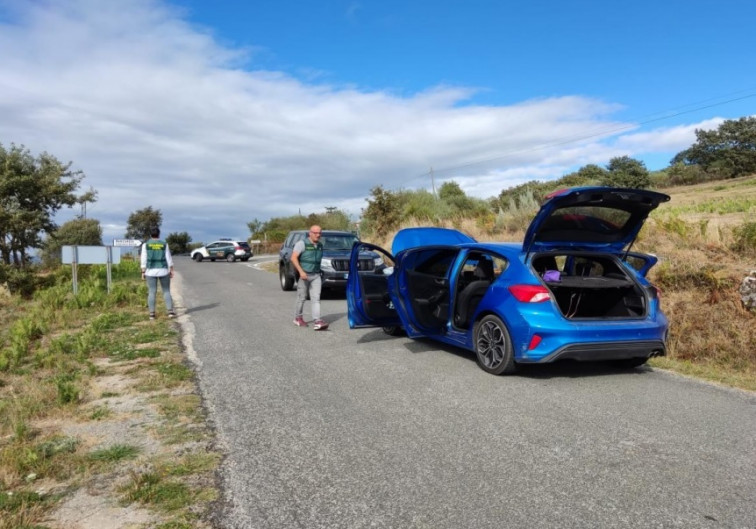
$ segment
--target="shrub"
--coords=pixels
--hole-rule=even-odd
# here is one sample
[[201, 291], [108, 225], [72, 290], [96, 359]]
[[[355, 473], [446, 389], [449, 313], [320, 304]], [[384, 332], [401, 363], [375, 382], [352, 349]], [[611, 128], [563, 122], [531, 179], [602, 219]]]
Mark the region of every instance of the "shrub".
[[26, 299], [31, 298], [38, 287], [39, 282], [34, 267], [22, 268], [14, 266], [0, 263], [0, 284], [4, 283], [7, 287], [10, 293], [18, 295]]
[[55, 382], [57, 390], [57, 398], [59, 403], [64, 405], [78, 401], [79, 397], [79, 390], [74, 381], [74, 375], [60, 375], [55, 378]]
[[732, 247], [733, 251], [746, 255], [752, 255], [756, 254], [756, 222], [746, 222], [740, 226], [736, 227], [733, 232], [735, 240]]

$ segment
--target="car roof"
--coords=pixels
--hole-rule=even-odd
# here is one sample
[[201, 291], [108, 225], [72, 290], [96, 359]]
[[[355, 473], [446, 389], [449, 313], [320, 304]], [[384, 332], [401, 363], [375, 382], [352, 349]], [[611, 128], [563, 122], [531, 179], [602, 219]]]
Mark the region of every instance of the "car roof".
[[458, 245], [468, 243], [477, 243], [475, 239], [457, 230], [453, 229], [434, 227], [414, 227], [403, 229], [396, 233], [392, 243], [391, 252], [394, 256], [404, 250], [415, 247], [428, 246]]
[[[323, 235], [324, 234], [337, 234], [352, 235], [356, 236], [357, 234], [353, 232], [345, 230], [322, 230]], [[291, 233], [308, 233], [310, 229], [302, 229], [298, 230], [291, 230], [290, 234]]]

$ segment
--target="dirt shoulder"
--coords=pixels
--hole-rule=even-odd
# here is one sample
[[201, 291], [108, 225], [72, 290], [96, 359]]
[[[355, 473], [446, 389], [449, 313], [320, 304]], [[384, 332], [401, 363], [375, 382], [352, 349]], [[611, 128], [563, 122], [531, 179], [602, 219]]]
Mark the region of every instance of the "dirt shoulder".
[[[188, 365], [189, 357], [185, 349], [175, 345], [162, 350], [159, 357], [117, 361], [107, 358], [95, 360], [96, 375], [91, 378], [82, 398], [81, 413], [36, 426], [61, 432], [65, 437], [80, 440], [78, 451], [88, 453], [107, 453], [121, 447], [134, 447], [136, 456], [113, 464], [101, 472], [85, 475], [70, 483], [38, 483], [37, 492], [43, 495], [65, 494], [43, 525], [52, 529], [131, 529], [139, 527], [210, 528], [209, 516], [212, 503], [220, 495], [214, 473], [221, 456], [214, 449], [213, 433], [207, 425], [195, 377], [176, 383], [163, 384], [159, 371], [170, 365]], [[177, 273], [171, 289], [178, 318], [168, 324], [179, 330], [186, 317], [181, 295], [181, 277]], [[158, 495], [172, 493], [175, 501], [154, 501]], [[157, 475], [164, 486], [161, 490], [154, 482]], [[140, 327], [151, 325], [145, 314], [145, 321]], [[93, 420], [99, 410], [103, 416]]]

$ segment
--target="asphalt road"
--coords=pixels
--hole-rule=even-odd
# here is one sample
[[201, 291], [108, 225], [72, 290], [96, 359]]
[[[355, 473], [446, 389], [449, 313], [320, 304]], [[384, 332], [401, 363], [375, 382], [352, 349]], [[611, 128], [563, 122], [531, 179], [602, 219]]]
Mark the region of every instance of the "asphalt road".
[[721, 388], [645, 367], [621, 372], [597, 363], [530, 367], [517, 376], [496, 377], [479, 370], [471, 354], [429, 342], [387, 337], [380, 329], [349, 330], [343, 294], [323, 300], [323, 315], [331, 324], [329, 331], [317, 332], [292, 325], [295, 292], [282, 292], [277, 275], [256, 269], [253, 263], [195, 262], [177, 257], [179, 307], [188, 351], [197, 364], [201, 390], [222, 450], [227, 454], [221, 470], [225, 501], [217, 520], [221, 528], [589, 528], [756, 528], [756, 394]]

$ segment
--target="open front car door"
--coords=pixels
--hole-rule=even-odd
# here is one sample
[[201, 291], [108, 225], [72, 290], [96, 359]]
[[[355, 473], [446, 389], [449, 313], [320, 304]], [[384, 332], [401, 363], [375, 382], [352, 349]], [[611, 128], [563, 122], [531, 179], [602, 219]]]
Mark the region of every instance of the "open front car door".
[[[400, 327], [401, 323], [390, 293], [394, 283], [394, 257], [387, 251], [377, 246], [368, 243], [356, 242], [352, 248], [349, 265], [349, 271], [347, 280], [346, 295], [348, 311], [348, 320], [350, 328], [373, 327]], [[371, 266], [364, 262], [364, 251], [372, 251], [381, 256], [382, 264], [375, 263]]]

